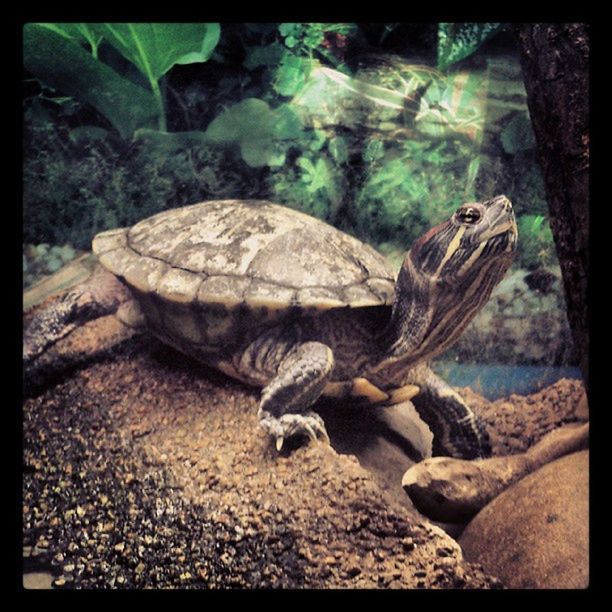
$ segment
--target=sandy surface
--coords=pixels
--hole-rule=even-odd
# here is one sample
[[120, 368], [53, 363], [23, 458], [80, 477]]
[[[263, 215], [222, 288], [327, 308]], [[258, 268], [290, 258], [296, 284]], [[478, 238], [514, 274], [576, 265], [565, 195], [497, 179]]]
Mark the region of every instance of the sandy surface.
[[76, 372], [24, 403], [24, 463], [23, 506], [25, 571], [53, 570], [54, 586], [65, 587], [390, 587], [410, 588], [455, 587], [487, 588], [499, 584], [477, 567], [464, 562], [458, 546], [445, 533], [387, 497], [354, 457], [339, 454], [321, 442], [277, 454], [256, 422], [257, 393], [156, 345], [132, 339], [113, 355]]
[[[463, 559], [456, 541], [415, 511], [400, 487], [401, 473], [418, 457], [402, 438], [371, 426], [376, 417], [343, 412], [329, 419], [328, 428], [335, 448], [358, 456], [342, 454], [322, 443], [286, 448], [278, 455], [257, 423], [257, 392], [143, 338], [133, 338], [96, 360], [39, 387], [24, 402], [24, 473], [23, 484], [24, 568], [30, 581], [34, 573], [52, 574], [54, 587], [347, 588], [497, 588], [499, 581]], [[508, 399], [490, 403], [466, 389], [464, 393], [489, 424], [496, 454], [520, 451], [560, 423], [576, 420], [575, 409], [582, 388], [577, 381], [562, 381], [537, 397]], [[92, 328], [70, 339], [70, 350], [79, 352], [79, 342], [92, 342]], [[39, 575], [36, 584], [47, 584]]]

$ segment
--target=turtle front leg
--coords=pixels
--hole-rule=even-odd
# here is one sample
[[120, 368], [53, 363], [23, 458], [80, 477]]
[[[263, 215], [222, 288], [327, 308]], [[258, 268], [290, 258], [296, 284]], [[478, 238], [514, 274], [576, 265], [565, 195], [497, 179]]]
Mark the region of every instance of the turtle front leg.
[[307, 342], [298, 345], [287, 353], [278, 366], [276, 376], [263, 388], [258, 414], [261, 426], [275, 438], [277, 451], [281, 449], [285, 439], [295, 435], [304, 434], [314, 440], [320, 437], [329, 443], [329, 439], [322, 418], [309, 408], [319, 397], [328, 381], [334, 366], [333, 353], [327, 345], [317, 342]]
[[417, 412], [430, 428], [433, 434], [433, 442], [432, 455], [437, 456], [449, 456], [464, 459], [488, 458], [492, 452], [488, 434], [480, 418], [468, 407], [459, 394], [452, 389], [447, 383], [433, 373], [428, 366], [419, 366], [411, 372], [411, 382], [415, 384], [420, 388], [420, 392], [412, 400]]

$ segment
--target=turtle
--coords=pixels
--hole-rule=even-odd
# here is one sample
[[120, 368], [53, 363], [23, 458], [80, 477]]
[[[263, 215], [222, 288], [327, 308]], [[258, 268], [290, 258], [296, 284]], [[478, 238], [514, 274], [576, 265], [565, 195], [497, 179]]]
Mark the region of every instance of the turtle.
[[301, 211], [265, 200], [214, 200], [166, 210], [128, 227], [105, 231], [94, 236], [92, 247], [101, 268], [96, 280], [66, 294], [59, 305], [51, 306], [25, 331], [24, 356], [29, 362], [41, 352], [40, 330], [51, 336], [70, 322], [116, 310], [119, 302], [106, 296], [114, 281], [129, 291], [129, 300], [120, 307], [127, 322], [144, 327], [167, 345], [242, 382], [262, 388], [258, 411], [259, 422], [280, 451], [286, 439], [296, 436], [329, 441], [324, 422], [312, 407], [322, 395], [359, 404], [390, 405], [411, 401], [433, 434], [433, 454], [469, 459], [489, 456], [491, 448], [485, 426], [453, 389], [429, 368], [429, 361], [452, 344], [483, 305], [512, 262], [517, 240], [517, 229], [511, 202], [502, 194], [486, 201], [464, 203], [445, 221], [429, 230], [410, 247], [397, 276], [386, 258], [369, 245]]

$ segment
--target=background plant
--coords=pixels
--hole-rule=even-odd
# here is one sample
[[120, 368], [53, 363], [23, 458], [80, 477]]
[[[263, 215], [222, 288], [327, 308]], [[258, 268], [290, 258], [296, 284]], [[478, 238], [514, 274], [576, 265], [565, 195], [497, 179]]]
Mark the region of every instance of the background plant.
[[255, 23], [251, 24], [131, 24], [29, 24], [24, 27], [24, 65], [27, 71], [24, 101], [24, 239], [29, 242], [71, 243], [85, 249], [96, 230], [127, 224], [165, 208], [218, 197], [267, 197], [323, 218], [382, 248], [403, 248], [428, 227], [442, 220], [459, 202], [503, 191], [513, 199], [522, 218], [519, 228], [529, 242], [521, 256], [523, 266], [547, 265], [554, 254], [528, 114], [518, 111], [499, 133], [500, 160], [490, 164], [481, 150], [484, 116], [478, 105], [488, 84], [478, 73], [461, 69], [484, 43], [504, 31], [503, 24], [439, 24], [428, 65], [409, 66], [402, 61], [382, 72], [371, 61], [378, 50], [385, 59], [387, 43], [407, 44], [405, 24]]
[[[53, 23], [49, 24], [27, 24], [24, 28], [24, 64], [27, 69], [53, 87], [87, 102], [103, 114], [125, 138], [138, 127], [150, 127], [154, 118], [159, 130], [165, 131], [167, 123], [165, 105], [161, 82], [162, 77], [175, 65], [208, 61], [220, 37], [220, 24], [173, 24], [129, 23], [71, 24]], [[99, 55], [99, 48], [102, 41], [109, 44], [134, 66], [147, 83], [148, 90], [102, 61]], [[92, 53], [86, 52], [81, 43], [86, 43]]]

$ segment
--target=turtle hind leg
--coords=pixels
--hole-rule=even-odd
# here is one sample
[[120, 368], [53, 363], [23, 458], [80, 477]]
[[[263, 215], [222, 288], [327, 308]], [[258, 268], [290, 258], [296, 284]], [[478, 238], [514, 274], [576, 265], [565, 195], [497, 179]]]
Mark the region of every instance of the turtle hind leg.
[[309, 408], [319, 397], [328, 381], [334, 366], [333, 353], [327, 345], [317, 342], [307, 342], [298, 345], [283, 358], [278, 367], [276, 376], [263, 388], [258, 414], [261, 426], [276, 439], [276, 446], [279, 451], [285, 439], [297, 435], [306, 435], [313, 440], [321, 437], [329, 443], [329, 439], [322, 418]]
[[412, 401], [418, 413], [431, 429], [433, 435], [432, 456], [449, 456], [464, 459], [485, 458], [491, 456], [491, 447], [488, 434], [481, 419], [468, 407], [459, 394], [452, 389], [447, 383], [437, 376], [427, 366], [414, 369], [417, 374], [415, 382], [420, 388], [420, 392]]

